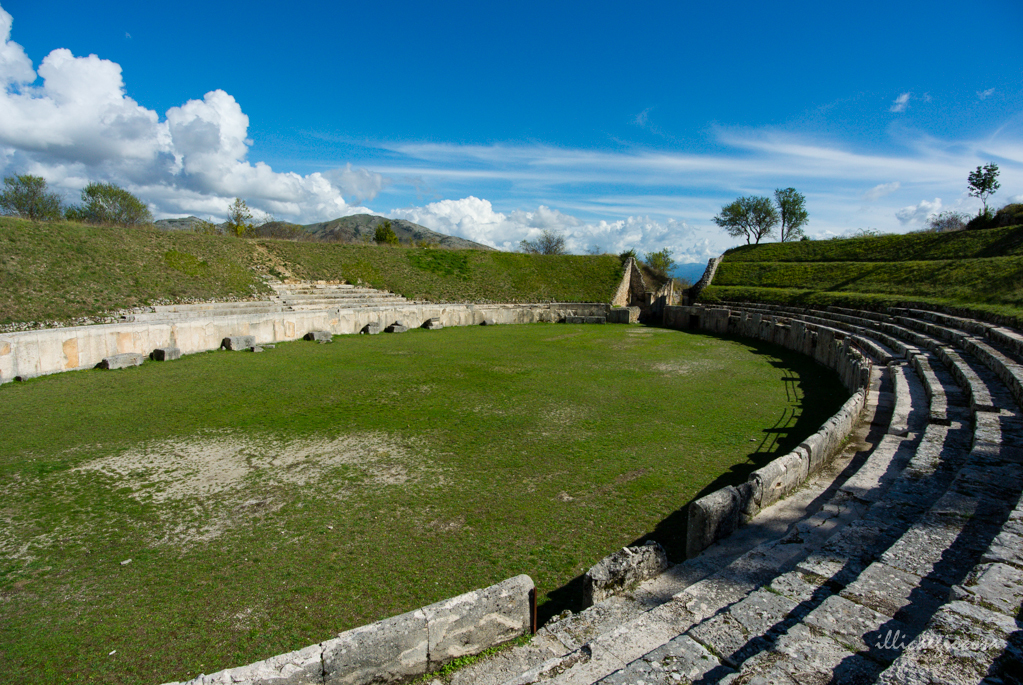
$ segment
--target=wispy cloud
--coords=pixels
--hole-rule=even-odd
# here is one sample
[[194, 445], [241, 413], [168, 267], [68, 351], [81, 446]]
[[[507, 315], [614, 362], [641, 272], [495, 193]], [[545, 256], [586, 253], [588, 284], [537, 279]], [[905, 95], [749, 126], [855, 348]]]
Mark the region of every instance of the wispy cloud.
[[868, 201], [875, 201], [898, 190], [902, 185], [898, 182], [892, 182], [890, 183], [880, 184], [872, 188], [865, 193], [864, 192], [863, 198]]
[[989, 97], [995, 93], [995, 88], [991, 88], [981, 91], [977, 91], [977, 96], [981, 101], [985, 100]]
[[905, 111], [908, 106], [911, 96], [910, 91], [899, 95], [894, 101], [889, 111], [899, 113]]
[[652, 108], [648, 107], [636, 115], [633, 119], [633, 123], [642, 127], [647, 125], [649, 118], [649, 114]]
[[905, 226], [912, 224], [922, 225], [927, 223], [929, 219], [941, 212], [942, 202], [940, 198], [935, 198], [934, 202], [922, 201], [916, 205], [903, 208], [896, 213], [896, 217], [901, 224]]

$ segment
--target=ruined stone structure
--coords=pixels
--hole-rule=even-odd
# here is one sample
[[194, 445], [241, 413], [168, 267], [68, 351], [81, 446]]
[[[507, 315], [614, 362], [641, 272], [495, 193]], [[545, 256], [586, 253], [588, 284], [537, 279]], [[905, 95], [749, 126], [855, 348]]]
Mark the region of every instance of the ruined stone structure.
[[689, 534], [704, 533], [692, 552], [704, 551], [624, 593], [595, 602], [591, 608], [542, 627], [530, 644], [456, 673], [451, 683], [818, 683], [1010, 683], [1023, 673], [1023, 421], [1023, 335], [1005, 327], [935, 312], [904, 309], [881, 314], [830, 308], [820, 311], [734, 304], [722, 308], [678, 307], [665, 310], [665, 326], [747, 336], [802, 350], [838, 370], [854, 395], [838, 413], [794, 452], [776, 459], [743, 486], [715, 492], [690, 506]]
[[[687, 559], [669, 568], [656, 547], [620, 549], [587, 573], [588, 609], [550, 621], [529, 642], [453, 673], [453, 685], [548, 683], [1010, 683], [1023, 672], [1023, 335], [1004, 326], [939, 312], [900, 308], [879, 314], [832, 307], [821, 310], [735, 303], [714, 307], [664, 307], [665, 327], [754, 338], [804, 353], [837, 372], [851, 396], [839, 412], [792, 451], [755, 472], [747, 482], [721, 489], [688, 505]], [[173, 345], [185, 353], [218, 347], [224, 339], [252, 336], [257, 343], [383, 328], [394, 323], [407, 327], [552, 321], [584, 316], [616, 320], [607, 304], [506, 306], [430, 305], [389, 300], [342, 307], [283, 309], [208, 316], [185, 308], [122, 324], [0, 336], [0, 373], [5, 381], [27, 369], [30, 375], [91, 366], [106, 358], [125, 364], [139, 360], [114, 354], [144, 354]], [[298, 651], [191, 681], [192, 685], [398, 682], [535, 629], [532, 581], [523, 576], [361, 628]], [[631, 293], [635, 268], [627, 269], [622, 288]]]
[[335, 335], [378, 332], [396, 324], [407, 328], [477, 325], [482, 323], [501, 324], [563, 321], [567, 316], [606, 317], [611, 308], [605, 303], [564, 303], [479, 305], [414, 303], [394, 294], [348, 285], [307, 283], [276, 286], [278, 294], [270, 300], [152, 307], [150, 312], [127, 315], [121, 323], [16, 332], [0, 335], [0, 383], [63, 371], [93, 368], [101, 364], [117, 368], [140, 363], [158, 349], [174, 348], [184, 355], [221, 348], [247, 350], [273, 343], [303, 338], [308, 332]]

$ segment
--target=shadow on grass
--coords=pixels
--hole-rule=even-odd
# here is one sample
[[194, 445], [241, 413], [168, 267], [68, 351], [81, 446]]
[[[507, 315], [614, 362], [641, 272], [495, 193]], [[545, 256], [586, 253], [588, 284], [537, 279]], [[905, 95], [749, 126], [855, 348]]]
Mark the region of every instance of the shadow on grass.
[[[802, 392], [803, 401], [798, 414], [794, 408], [787, 408], [771, 427], [764, 429], [764, 436], [742, 462], [733, 465], [694, 495], [690, 502], [670, 514], [656, 525], [653, 530], [636, 538], [626, 546], [640, 546], [648, 540], [655, 540], [664, 547], [670, 563], [676, 564], [686, 560], [688, 510], [691, 502], [729, 485], [735, 486], [747, 481], [750, 474], [778, 457], [788, 453], [820, 428], [823, 423], [841, 407], [845, 397], [830, 411], [804, 411], [804, 407], [828, 407], [827, 398], [822, 397], [828, 379], [804, 373], [804, 377], [789, 375], [783, 377], [788, 398], [794, 401]], [[688, 331], [690, 335], [710, 337], [739, 343], [747, 347], [752, 354], [771, 357], [770, 363], [777, 368], [790, 369], [802, 367], [805, 372], [814, 367], [825, 369], [803, 356], [775, 344], [735, 336], [719, 335], [696, 331]], [[538, 609], [538, 626], [542, 626], [550, 619], [566, 610], [580, 611], [582, 607], [584, 573], [580, 574], [565, 584], [547, 593], [545, 602]], [[794, 415], [796, 420], [791, 426], [784, 428]], [[826, 373], [837, 379], [837, 374], [828, 369]]]

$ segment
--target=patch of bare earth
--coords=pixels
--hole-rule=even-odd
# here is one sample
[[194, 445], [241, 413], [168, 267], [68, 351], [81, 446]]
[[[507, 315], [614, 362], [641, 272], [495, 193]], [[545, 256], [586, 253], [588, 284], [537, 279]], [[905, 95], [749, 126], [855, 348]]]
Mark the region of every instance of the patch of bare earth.
[[[150, 443], [85, 463], [73, 472], [102, 474], [117, 488], [130, 488], [133, 499], [155, 506], [164, 526], [154, 543], [184, 545], [212, 540], [239, 523], [273, 513], [285, 506], [290, 486], [300, 487], [305, 495], [321, 493], [325, 497], [337, 496], [338, 492], [352, 493], [353, 489], [407, 485], [433, 470], [418, 448], [407, 441], [380, 432], [329, 437], [285, 438], [215, 432], [192, 437]], [[343, 489], [336, 480], [339, 472], [345, 474]], [[319, 482], [330, 480], [330, 487], [315, 487]]]

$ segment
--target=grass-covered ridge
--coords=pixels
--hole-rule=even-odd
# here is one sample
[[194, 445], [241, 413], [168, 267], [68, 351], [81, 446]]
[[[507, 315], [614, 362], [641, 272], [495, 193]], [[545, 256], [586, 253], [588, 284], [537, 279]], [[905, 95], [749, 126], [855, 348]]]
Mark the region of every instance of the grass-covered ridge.
[[948, 307], [1001, 317], [1017, 325], [1023, 324], [1023, 226], [1000, 229], [923, 234], [747, 246], [727, 252], [710, 287], [701, 292], [700, 301], [706, 303], [727, 300], [766, 302], [816, 307], [833, 305], [872, 309], [910, 305]]
[[846, 395], [835, 374], [805, 357], [771, 345], [639, 326], [567, 326], [536, 324], [337, 338], [331, 346], [294, 341], [260, 354], [212, 352], [116, 372], [82, 371], [0, 386], [5, 418], [0, 430], [0, 683], [157, 683], [188, 678], [302, 647], [347, 629], [527, 572], [536, 582], [543, 616], [580, 606], [582, 572], [620, 546], [649, 538], [661, 541], [677, 561], [684, 551], [685, 504], [703, 492], [739, 481], [813, 432], [840, 406]]
[[287, 264], [297, 278], [312, 280], [333, 280], [342, 277], [351, 282], [361, 281], [374, 287], [387, 289], [413, 299], [447, 302], [542, 302], [547, 301], [608, 302], [620, 282], [622, 273], [621, 262], [616, 256], [537, 255], [479, 250], [453, 250], [277, 241], [259, 241], [267, 250]]
[[303, 279], [360, 282], [416, 299], [451, 302], [609, 301], [621, 277], [621, 263], [614, 257], [524, 255], [492, 251], [407, 248], [246, 239], [143, 228], [117, 228], [64, 222], [40, 223], [0, 217], [0, 325], [29, 322], [67, 322], [86, 317], [98, 317], [125, 307], [204, 300], [229, 300], [263, 296], [269, 293], [263, 276], [291, 274]]
[[987, 258], [1015, 255], [1023, 257], [1023, 225], [996, 229], [939, 233], [922, 233], [828, 240], [814, 240], [739, 246], [728, 251], [725, 255], [726, 262], [875, 262], [920, 261]]

